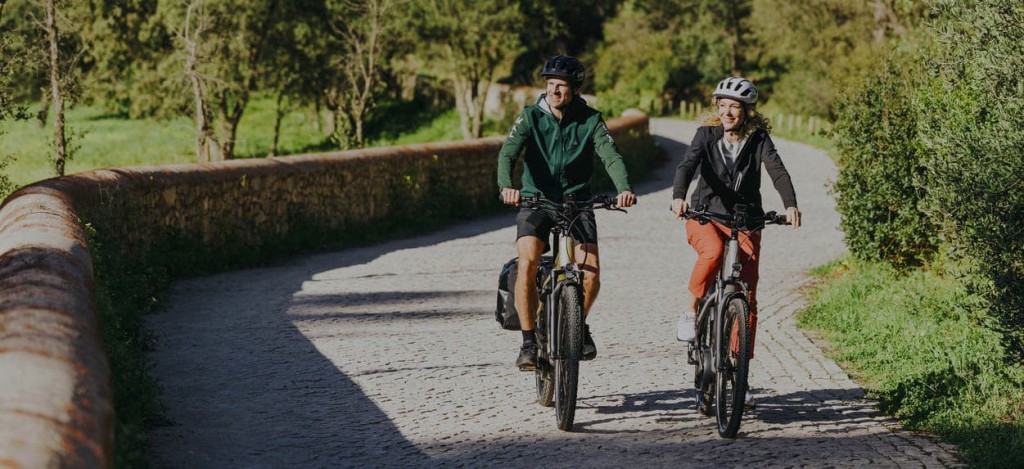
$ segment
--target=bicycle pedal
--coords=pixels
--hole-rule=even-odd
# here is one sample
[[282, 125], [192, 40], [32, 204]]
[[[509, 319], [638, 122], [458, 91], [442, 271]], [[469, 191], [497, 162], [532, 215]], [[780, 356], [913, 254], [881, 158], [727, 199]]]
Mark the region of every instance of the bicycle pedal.
[[537, 366], [533, 365], [525, 364], [526, 365], [521, 365], [518, 367], [520, 372], [521, 371], [528, 372], [537, 370]]

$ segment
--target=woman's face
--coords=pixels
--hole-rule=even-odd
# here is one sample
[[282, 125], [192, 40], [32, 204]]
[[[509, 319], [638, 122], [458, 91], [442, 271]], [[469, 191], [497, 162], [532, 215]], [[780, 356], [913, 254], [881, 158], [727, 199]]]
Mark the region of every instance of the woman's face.
[[728, 98], [719, 98], [717, 102], [718, 115], [723, 124], [725, 131], [738, 130], [744, 121], [745, 115], [743, 104], [739, 101]]

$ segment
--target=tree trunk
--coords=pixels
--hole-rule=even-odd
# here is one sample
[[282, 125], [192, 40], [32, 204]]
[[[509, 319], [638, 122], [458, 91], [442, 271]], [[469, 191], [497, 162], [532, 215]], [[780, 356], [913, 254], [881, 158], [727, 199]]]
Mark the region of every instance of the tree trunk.
[[277, 102], [272, 142], [269, 154], [268, 156], [276, 156], [278, 149], [281, 124], [285, 113], [283, 107], [284, 93], [280, 91], [277, 98]]
[[55, 172], [57, 176], [64, 176], [67, 154], [67, 144], [64, 125], [64, 103], [60, 81], [60, 60], [58, 42], [58, 32], [56, 22], [56, 0], [48, 0], [46, 4], [46, 14], [45, 27], [47, 31], [49, 46], [51, 97], [55, 107], [55, 114], [54, 129], [55, 133], [54, 146], [55, 155], [54, 156]]
[[[195, 145], [197, 161], [203, 163], [211, 161], [210, 146], [210, 125], [205, 96], [204, 85], [199, 75], [198, 68], [198, 45], [196, 41], [202, 30], [202, 26], [198, 26], [193, 31], [192, 27], [194, 2], [188, 6], [182, 30], [179, 34], [179, 38], [186, 44], [186, 55], [185, 72], [193, 91], [193, 99], [195, 131]], [[198, 17], [197, 21], [201, 25], [204, 19]]]
[[47, 122], [50, 104], [50, 95], [51, 91], [44, 88], [42, 90], [39, 109], [36, 115], [37, 123], [39, 128], [45, 128]]
[[460, 129], [464, 140], [474, 139], [470, 125], [470, 109], [471, 105], [468, 101], [470, 100], [469, 96], [469, 87], [473, 86], [464, 80], [456, 77], [453, 81], [457, 108], [460, 116]]
[[484, 116], [484, 110], [486, 103], [487, 92], [489, 85], [488, 81], [481, 80], [472, 88], [475, 92], [472, 101], [472, 114], [471, 121], [472, 125], [471, 130], [475, 138], [480, 138], [482, 135], [482, 123]]

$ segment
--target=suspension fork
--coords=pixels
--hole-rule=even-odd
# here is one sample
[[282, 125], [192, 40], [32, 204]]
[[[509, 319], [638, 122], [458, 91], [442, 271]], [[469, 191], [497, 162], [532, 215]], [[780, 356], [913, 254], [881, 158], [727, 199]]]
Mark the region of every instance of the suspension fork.
[[561, 306], [559, 301], [562, 290], [567, 285], [576, 285], [582, 290], [582, 274], [575, 262], [575, 240], [570, 236], [561, 236], [554, 234], [554, 245], [558, 247], [555, 256], [552, 277], [552, 284], [547, 301], [546, 314], [548, 314], [548, 326], [547, 333], [553, 359], [563, 359], [562, 348], [564, 344], [559, 341], [555, 340], [562, 318]]

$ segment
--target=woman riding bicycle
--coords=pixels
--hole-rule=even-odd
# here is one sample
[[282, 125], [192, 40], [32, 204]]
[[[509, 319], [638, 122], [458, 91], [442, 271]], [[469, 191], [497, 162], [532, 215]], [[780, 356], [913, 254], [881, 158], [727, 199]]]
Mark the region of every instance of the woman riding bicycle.
[[[689, 207], [705, 207], [710, 211], [733, 214], [737, 205], [746, 205], [748, 214], [755, 216], [763, 215], [760, 190], [762, 164], [767, 171], [786, 208], [788, 219], [794, 228], [800, 227], [800, 213], [791, 179], [769, 135], [770, 125], [768, 120], [756, 112], [757, 92], [752, 82], [744, 78], [730, 77], [719, 82], [713, 94], [716, 109], [702, 118], [701, 125], [676, 170], [671, 210], [681, 219]], [[729, 229], [717, 223], [702, 224], [692, 219], [686, 222], [687, 241], [698, 254], [689, 282], [687, 299], [677, 325], [677, 340], [692, 341], [695, 333], [695, 314], [698, 303], [713, 283], [723, 254], [723, 246], [730, 234]], [[748, 286], [750, 311], [750, 354], [752, 358], [757, 312], [756, 292], [760, 245], [760, 231], [741, 233], [739, 237], [742, 267], [741, 278]], [[697, 170], [700, 177], [689, 205], [684, 199]]]
[[[540, 74], [546, 84], [546, 91], [535, 105], [525, 107], [515, 122], [499, 153], [497, 179], [501, 200], [507, 205], [519, 205], [522, 196], [540, 196], [560, 203], [572, 195], [581, 200], [588, 198], [595, 154], [600, 158], [618, 191], [617, 206], [629, 207], [637, 200], [630, 188], [624, 163], [600, 113], [587, 105], [579, 93], [585, 77], [585, 69], [577, 59], [567, 56], [555, 56], [548, 60]], [[542, 212], [523, 208], [516, 217], [518, 267], [514, 295], [523, 335], [523, 343], [515, 365], [525, 371], [535, 369], [538, 349], [534, 334], [534, 316], [539, 304], [538, 293], [534, 279], [554, 221]], [[577, 259], [581, 259], [584, 276], [584, 315], [588, 312], [599, 291], [599, 263], [596, 222], [592, 212], [584, 212], [569, 234], [577, 241]], [[520, 152], [525, 148], [521, 191], [513, 186], [513, 168]], [[585, 328], [583, 360], [596, 357], [596, 347], [587, 327]]]

